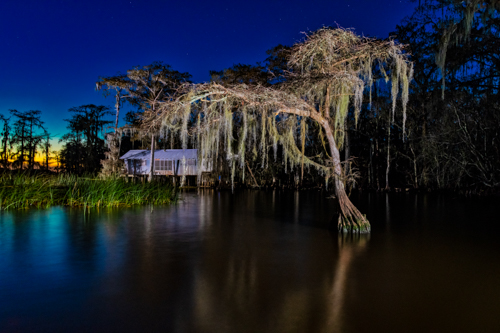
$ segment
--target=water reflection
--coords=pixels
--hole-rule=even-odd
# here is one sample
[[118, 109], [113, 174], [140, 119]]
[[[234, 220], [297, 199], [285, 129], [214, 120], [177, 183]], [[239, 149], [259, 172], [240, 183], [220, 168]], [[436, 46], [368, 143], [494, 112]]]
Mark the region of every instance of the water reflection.
[[[207, 190], [187, 195], [177, 206], [93, 211], [83, 216], [82, 211], [59, 208], [43, 211], [3, 213], [0, 217], [0, 331], [76, 331], [261, 332], [303, 332], [414, 331], [442, 331], [447, 327], [470, 329], [500, 327], [500, 320], [486, 309], [494, 309], [500, 294], [498, 279], [500, 269], [496, 260], [499, 251], [497, 242], [477, 241], [439, 233], [444, 210], [449, 210], [450, 201], [422, 200], [408, 196], [372, 195], [358, 205], [368, 214], [374, 230], [371, 236], [338, 236], [325, 229], [333, 213], [332, 206], [321, 192], [246, 191], [233, 194]], [[436, 210], [426, 213], [435, 220], [424, 220], [417, 214], [422, 205]], [[453, 211], [468, 218], [462, 207]], [[454, 305], [452, 310], [445, 306], [451, 299]], [[440, 324], [430, 325], [438, 315]], [[459, 215], [452, 217], [456, 225]]]
[[328, 312], [332, 314], [328, 317], [328, 323], [325, 328], [324, 332], [330, 332], [334, 329], [340, 332], [345, 325], [343, 321], [342, 311], [344, 307], [344, 301], [346, 296], [349, 273], [349, 269], [356, 257], [362, 253], [366, 248], [370, 235], [350, 235], [342, 234], [338, 236], [339, 254], [339, 258], [337, 263], [330, 293], [331, 302], [328, 303], [330, 308]]
[[[270, 220], [260, 224], [243, 213], [238, 219], [238, 227], [229, 231], [224, 227], [211, 229], [211, 236], [204, 240], [204, 255], [194, 280], [194, 313], [195, 331], [200, 332], [233, 330], [238, 331], [280, 332], [330, 332], [334, 329], [342, 327], [342, 308], [348, 282], [349, 267], [359, 253], [366, 247], [367, 237], [345, 237], [337, 240], [336, 236], [323, 229], [300, 229], [300, 232], [308, 234], [304, 240], [304, 234], [297, 236], [296, 225], [298, 210], [295, 205], [292, 209], [293, 217], [291, 225], [280, 225], [282, 240], [276, 241], [275, 226]], [[258, 194], [249, 194], [247, 209], [254, 209], [259, 200]], [[293, 193], [294, 204], [298, 195]]]

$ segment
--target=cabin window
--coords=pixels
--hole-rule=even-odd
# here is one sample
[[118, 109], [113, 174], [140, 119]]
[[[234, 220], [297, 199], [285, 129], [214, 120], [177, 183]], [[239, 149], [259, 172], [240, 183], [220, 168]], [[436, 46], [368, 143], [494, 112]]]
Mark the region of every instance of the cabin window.
[[172, 170], [172, 161], [170, 160], [155, 160], [155, 170], [160, 171], [168, 171]]
[[188, 161], [187, 165], [190, 166], [195, 166], [196, 164], [196, 160], [194, 159], [188, 159]]

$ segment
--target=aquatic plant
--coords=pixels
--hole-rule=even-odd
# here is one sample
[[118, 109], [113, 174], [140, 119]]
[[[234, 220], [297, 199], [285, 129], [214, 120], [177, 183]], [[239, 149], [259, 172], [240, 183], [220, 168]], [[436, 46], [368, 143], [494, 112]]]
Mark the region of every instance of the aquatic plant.
[[80, 177], [68, 174], [54, 175], [34, 175], [26, 173], [15, 174], [5, 173], [0, 176], [0, 210], [14, 209], [43, 208], [58, 205], [64, 205], [90, 208], [99, 207], [115, 207], [148, 204], [168, 204], [176, 200], [177, 195], [170, 185], [158, 182], [144, 183], [134, 183], [118, 177], [99, 178], [89, 177]]

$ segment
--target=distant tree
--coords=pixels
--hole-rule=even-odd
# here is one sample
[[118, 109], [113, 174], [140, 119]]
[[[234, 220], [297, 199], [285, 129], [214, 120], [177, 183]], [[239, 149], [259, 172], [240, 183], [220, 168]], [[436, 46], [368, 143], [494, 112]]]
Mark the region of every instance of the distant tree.
[[[66, 171], [71, 173], [82, 174], [83, 172], [84, 157], [83, 153], [82, 153], [85, 149], [78, 135], [69, 135], [64, 138], [65, 142], [59, 154], [60, 158], [61, 167]], [[63, 139], [59, 140], [62, 141]]]
[[11, 114], [18, 119], [14, 123], [14, 132], [11, 141], [11, 145], [17, 147], [17, 152], [15, 153], [16, 159], [13, 165], [23, 170], [25, 160], [28, 162], [28, 169], [32, 169], [38, 164], [35, 160], [37, 150], [41, 143], [42, 139], [42, 134], [40, 134], [40, 130], [44, 131], [43, 122], [40, 118], [42, 112], [37, 110], [33, 110], [22, 112], [15, 110], [10, 110]]
[[39, 164], [35, 160], [36, 153], [38, 148], [41, 144], [43, 136], [43, 134], [37, 133], [37, 129], [46, 132], [43, 126], [43, 123], [40, 118], [41, 116], [41, 111], [37, 110], [31, 110], [25, 113], [26, 120], [28, 124], [28, 140], [27, 144], [28, 148], [28, 169], [33, 169], [36, 164]]
[[9, 153], [10, 135], [11, 135], [10, 131], [11, 129], [9, 124], [10, 118], [11, 117], [7, 118], [5, 116], [0, 114], [0, 119], [3, 123], [1, 135], [2, 135], [2, 141], [1, 146], [2, 150], [0, 154], [0, 162], [3, 168], [8, 168], [10, 163], [9, 162]]
[[139, 127], [141, 123], [141, 112], [134, 111], [130, 111], [128, 112], [127, 112], [124, 118], [126, 124], [133, 127]]
[[110, 113], [109, 107], [103, 106], [98, 106], [91, 104], [72, 108], [68, 110], [73, 114], [72, 118], [66, 119], [70, 133], [65, 134], [59, 141], [66, 142], [61, 152], [61, 161], [64, 167], [68, 170], [80, 174], [83, 172], [88, 172], [92, 173], [97, 172], [100, 168], [100, 162], [104, 157], [105, 145], [102, 137], [105, 126], [113, 122], [102, 119]]
[[252, 85], [258, 84], [262, 85], [267, 83], [268, 76], [263, 66], [259, 64], [255, 65], [237, 64], [229, 68], [221, 71], [210, 71], [211, 80], [218, 83], [225, 84], [239, 84], [237, 83]]
[[60, 151], [53, 150], [52, 152], [51, 152], [55, 159], [56, 163], [55, 169], [57, 173], [61, 171], [61, 160]]
[[267, 82], [270, 83], [277, 83], [281, 81], [285, 78], [285, 72], [290, 69], [288, 65], [288, 61], [290, 60], [291, 51], [291, 47], [279, 44], [273, 48], [266, 51], [267, 56], [266, 60]]
[[145, 142], [145, 138], [142, 134], [140, 129], [141, 117], [142, 112], [137, 110], [131, 110], [126, 113], [124, 119], [126, 124], [118, 130], [119, 134], [117, 134], [121, 136], [119, 143], [120, 149], [120, 156], [127, 152], [131, 149], [142, 149], [145, 147], [149, 147], [149, 141]]
[[20, 112], [16, 110], [10, 110], [11, 114], [17, 118], [14, 124], [14, 132], [11, 141], [11, 145], [17, 147], [17, 152], [15, 153], [16, 159], [13, 165], [23, 170], [25, 160], [28, 162], [28, 169], [32, 169], [38, 164], [35, 160], [37, 150], [41, 143], [42, 139], [42, 134], [38, 131], [42, 130], [45, 131], [43, 124], [40, 118], [41, 116], [41, 111], [36, 110], [32, 110], [24, 112]]
[[42, 144], [42, 148], [44, 152], [45, 156], [45, 160], [44, 167], [46, 170], [50, 170], [49, 169], [50, 162], [49, 164], [50, 156], [50, 150], [51, 146], [50, 141], [50, 134], [46, 131], [45, 130], [44, 136], [44, 140]]
[[13, 166], [18, 168], [22, 170], [24, 166], [24, 164], [26, 153], [25, 149], [26, 145], [25, 144], [27, 140], [26, 129], [27, 125], [25, 115], [15, 110], [9, 110], [13, 115], [18, 118], [14, 123], [14, 132], [11, 141], [11, 147], [17, 147], [17, 151], [13, 154], [16, 159], [13, 162]]
[[291, 47], [279, 44], [279, 45], [265, 52], [268, 56], [264, 64], [258, 63], [256, 65], [242, 64], [236, 64], [229, 68], [220, 71], [210, 70], [211, 81], [221, 84], [236, 84], [259, 85], [267, 86], [278, 82], [284, 78], [285, 71], [290, 70], [288, 63], [291, 53]]

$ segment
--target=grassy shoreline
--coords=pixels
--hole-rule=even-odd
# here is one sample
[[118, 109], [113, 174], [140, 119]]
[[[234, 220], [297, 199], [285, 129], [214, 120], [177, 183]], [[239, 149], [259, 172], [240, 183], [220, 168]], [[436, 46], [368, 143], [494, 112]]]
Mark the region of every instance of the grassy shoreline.
[[177, 194], [172, 186], [155, 182], [149, 183], [137, 183], [127, 182], [124, 178], [114, 177], [103, 179], [88, 177], [80, 177], [66, 174], [50, 175], [19, 173], [5, 173], [0, 175], [0, 210], [38, 208], [46, 208], [59, 205], [88, 208], [101, 207], [115, 207], [148, 204], [168, 204], [177, 201]]

